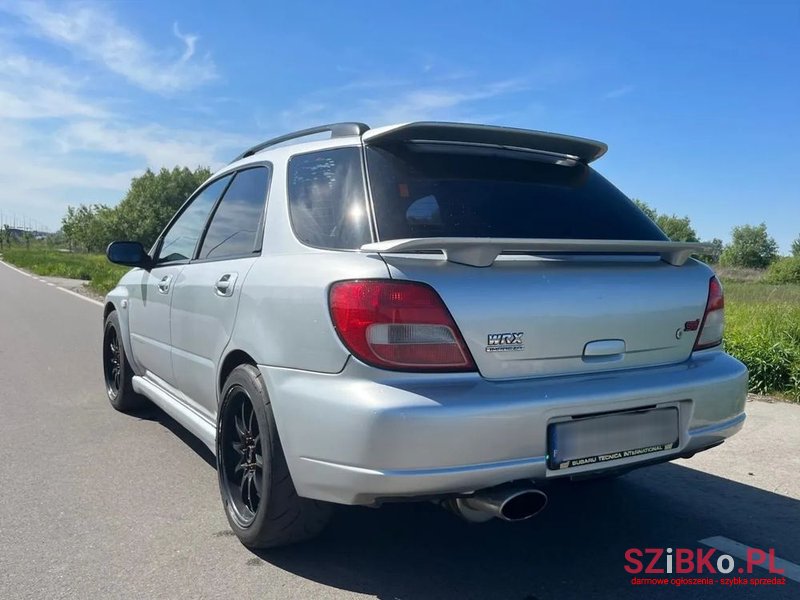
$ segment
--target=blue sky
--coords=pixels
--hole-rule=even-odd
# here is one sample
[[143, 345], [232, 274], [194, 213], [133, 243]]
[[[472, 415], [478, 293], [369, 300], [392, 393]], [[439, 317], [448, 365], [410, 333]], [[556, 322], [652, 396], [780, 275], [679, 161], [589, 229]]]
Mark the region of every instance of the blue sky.
[[374, 126], [408, 120], [462, 120], [532, 128], [597, 138], [608, 143], [611, 151], [595, 165], [628, 195], [644, 199], [661, 212], [689, 215], [702, 238], [727, 238], [733, 225], [765, 222], [785, 253], [800, 231], [800, 2], [787, 2], [433, 2], [264, 2], [201, 3], [197, 1], [149, 2], [21, 2], [6, 0], [0, 4], [0, 209], [6, 222], [14, 212], [56, 229], [68, 204], [101, 202], [113, 204], [123, 197], [130, 179], [147, 167], [222, 165], [247, 146], [280, 132], [335, 120], [361, 120]]

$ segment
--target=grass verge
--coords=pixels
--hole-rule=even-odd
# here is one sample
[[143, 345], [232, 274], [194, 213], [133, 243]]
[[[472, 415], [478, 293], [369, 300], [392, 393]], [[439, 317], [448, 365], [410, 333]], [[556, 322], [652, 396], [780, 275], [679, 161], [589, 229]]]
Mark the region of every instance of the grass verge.
[[800, 285], [776, 285], [727, 281], [723, 280], [725, 292], [726, 318], [725, 346], [727, 351], [746, 364], [750, 372], [750, 391], [763, 394], [776, 394], [785, 398], [800, 401]]
[[21, 246], [5, 246], [2, 251], [3, 259], [16, 266], [43, 276], [61, 277], [84, 280], [88, 281], [87, 287], [92, 291], [100, 295], [104, 295], [114, 287], [122, 275], [130, 269], [109, 263], [104, 255], [65, 252], [47, 248], [28, 248]]

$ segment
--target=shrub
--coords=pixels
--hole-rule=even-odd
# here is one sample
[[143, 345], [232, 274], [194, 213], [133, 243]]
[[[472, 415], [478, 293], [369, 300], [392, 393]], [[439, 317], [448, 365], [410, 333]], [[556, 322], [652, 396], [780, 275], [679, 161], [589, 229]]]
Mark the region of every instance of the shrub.
[[782, 258], [770, 265], [766, 272], [765, 282], [776, 284], [800, 284], [800, 256]]
[[775, 341], [764, 335], [738, 335], [734, 334], [726, 336], [726, 350], [740, 360], [749, 368], [749, 387], [751, 392], [763, 394], [782, 391], [794, 399], [800, 399], [800, 348], [780, 341]]
[[724, 250], [720, 258], [720, 263], [724, 266], [755, 268], [765, 268], [778, 257], [778, 247], [776, 241], [768, 234], [765, 223], [756, 226], [748, 225], [734, 227], [732, 231], [732, 241]]

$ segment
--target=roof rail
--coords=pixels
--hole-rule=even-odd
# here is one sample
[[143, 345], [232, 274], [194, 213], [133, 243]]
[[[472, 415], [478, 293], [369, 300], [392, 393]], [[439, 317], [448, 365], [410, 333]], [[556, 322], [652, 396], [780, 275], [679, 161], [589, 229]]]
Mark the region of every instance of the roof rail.
[[330, 132], [332, 138], [362, 135], [362, 134], [370, 129], [367, 124], [356, 122], [341, 122], [314, 127], [294, 132], [270, 139], [248, 149], [230, 162], [234, 162], [253, 155], [269, 147], [288, 141], [321, 133]]

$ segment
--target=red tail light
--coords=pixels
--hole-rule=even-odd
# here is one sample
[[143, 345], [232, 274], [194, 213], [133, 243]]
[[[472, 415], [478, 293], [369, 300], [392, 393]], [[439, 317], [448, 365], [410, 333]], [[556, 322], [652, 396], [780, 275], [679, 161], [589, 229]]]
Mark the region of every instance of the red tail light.
[[709, 282], [709, 289], [707, 303], [701, 326], [694, 346], [694, 350], [699, 350], [719, 345], [722, 341], [724, 328], [724, 297], [721, 284], [715, 275]]
[[342, 341], [357, 358], [371, 365], [394, 370], [423, 371], [474, 371], [476, 367], [461, 334], [446, 307], [436, 292], [427, 285], [415, 282], [400, 282], [384, 280], [340, 281], [332, 285], [329, 295], [329, 304], [333, 323]]

